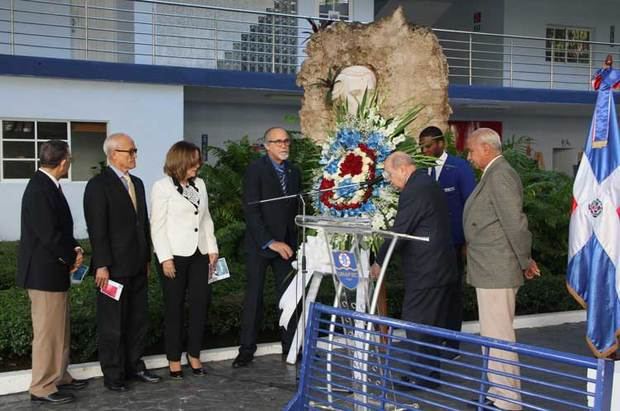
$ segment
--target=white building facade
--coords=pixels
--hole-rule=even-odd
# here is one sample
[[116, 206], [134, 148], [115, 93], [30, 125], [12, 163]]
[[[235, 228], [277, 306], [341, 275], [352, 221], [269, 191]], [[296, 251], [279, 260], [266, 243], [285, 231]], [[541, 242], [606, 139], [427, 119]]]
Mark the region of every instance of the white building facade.
[[598, 0], [585, 5], [576, 0], [521, 1], [513, 0], [394, 1], [352, 0], [193, 0], [170, 6], [151, 1], [105, 0], [96, 3], [79, 0], [48, 2], [0, 0], [0, 197], [0, 240], [18, 239], [20, 199], [30, 174], [35, 171], [38, 143], [52, 137], [66, 139], [72, 147], [74, 162], [70, 177], [62, 183], [76, 223], [76, 238], [86, 237], [82, 206], [83, 189], [88, 178], [99, 169], [104, 158], [100, 143], [108, 133], [123, 131], [133, 136], [139, 149], [138, 166], [134, 173], [144, 179], [147, 190], [162, 173], [164, 155], [171, 144], [183, 138], [200, 145], [222, 145], [245, 135], [257, 140], [268, 127], [279, 126], [298, 130], [296, 117], [301, 104], [301, 91], [295, 85], [295, 73], [303, 61], [305, 42], [312, 28], [305, 17], [327, 17], [366, 22], [387, 14], [401, 4], [411, 22], [434, 27], [450, 63], [450, 102], [454, 110], [452, 120], [464, 122], [490, 121], [501, 124], [504, 137], [528, 135], [536, 140], [532, 148], [542, 153], [545, 167], [571, 173], [590, 123], [594, 94], [589, 88], [589, 77], [610, 51], [620, 65], [619, 45], [615, 41], [615, 22], [620, 22], [620, 8], [612, 0]]

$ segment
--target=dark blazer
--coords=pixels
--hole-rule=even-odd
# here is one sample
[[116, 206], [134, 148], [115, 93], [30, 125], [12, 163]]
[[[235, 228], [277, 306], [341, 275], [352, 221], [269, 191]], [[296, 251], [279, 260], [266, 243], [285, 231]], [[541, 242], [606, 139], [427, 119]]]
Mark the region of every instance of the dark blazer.
[[[454, 250], [452, 245], [447, 202], [440, 188], [425, 170], [420, 170], [410, 176], [400, 196], [394, 224], [391, 230], [395, 232], [418, 236], [429, 236], [431, 241], [425, 242], [414, 240], [399, 240], [396, 245], [395, 253], [400, 251], [401, 259], [401, 268], [404, 274], [406, 290], [425, 289], [451, 284], [457, 280], [457, 274]], [[386, 241], [379, 250], [377, 258], [377, 263], [382, 266], [390, 241]]]
[[51, 179], [41, 171], [37, 171], [27, 185], [22, 199], [21, 220], [21, 233], [18, 257], [16, 281], [18, 285], [27, 289], [34, 289], [46, 291], [67, 291], [70, 285], [70, 267], [74, 264], [76, 257], [75, 247], [79, 246], [73, 235], [73, 222], [70, 209], [64, 196]]
[[246, 223], [246, 233], [245, 242], [247, 252], [256, 252], [266, 257], [274, 257], [279, 255], [268, 248], [264, 250], [261, 248], [271, 240], [286, 242], [295, 251], [297, 247], [297, 232], [294, 220], [298, 210], [298, 199], [296, 198], [252, 205], [248, 204], [255, 201], [273, 198], [287, 195], [300, 193], [301, 187], [301, 174], [298, 168], [287, 161], [286, 165], [287, 179], [287, 193], [283, 192], [280, 182], [270, 158], [266, 155], [250, 163], [245, 173], [243, 191], [243, 204]]
[[150, 260], [151, 248], [150, 232], [145, 197], [145, 190], [141, 179], [132, 175], [130, 177], [135, 187], [137, 204], [137, 212], [133, 206], [129, 194], [122, 181], [110, 167], [106, 167], [100, 174], [89, 180], [84, 193], [84, 212], [89, 236], [92, 248], [92, 258], [90, 267], [93, 274], [97, 268], [107, 266], [110, 272], [110, 278], [130, 277], [145, 272], [146, 265]]
[[470, 165], [466, 160], [449, 154], [445, 163], [439, 176], [438, 182], [445, 195], [447, 200], [450, 219], [452, 239], [454, 245], [461, 245], [465, 243], [462, 221], [463, 211], [465, 203], [467, 199], [474, 189], [476, 184], [474, 172]]

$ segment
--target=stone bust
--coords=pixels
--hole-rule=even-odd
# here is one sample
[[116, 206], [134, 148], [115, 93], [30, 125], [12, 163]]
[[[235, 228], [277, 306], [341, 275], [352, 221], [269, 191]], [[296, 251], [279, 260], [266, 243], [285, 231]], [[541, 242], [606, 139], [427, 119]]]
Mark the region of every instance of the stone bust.
[[337, 76], [332, 91], [332, 101], [334, 102], [346, 100], [349, 114], [355, 114], [366, 90], [370, 91], [376, 89], [376, 77], [373, 71], [369, 67], [356, 65], [344, 68]]

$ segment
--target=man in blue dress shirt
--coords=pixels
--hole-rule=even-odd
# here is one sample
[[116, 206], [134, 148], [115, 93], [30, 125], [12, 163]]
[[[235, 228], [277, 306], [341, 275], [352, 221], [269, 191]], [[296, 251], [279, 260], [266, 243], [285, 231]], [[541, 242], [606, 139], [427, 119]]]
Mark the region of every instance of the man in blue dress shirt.
[[[437, 165], [428, 169], [428, 174], [437, 181], [445, 195], [448, 203], [452, 240], [455, 250], [459, 278], [456, 284], [451, 301], [448, 328], [457, 331], [461, 330], [463, 311], [463, 300], [462, 279], [464, 271], [465, 242], [462, 221], [464, 204], [476, 185], [473, 169], [467, 161], [459, 157], [448, 154], [445, 149], [446, 144], [443, 132], [437, 127], [431, 126], [426, 128], [420, 133], [419, 142], [424, 154], [437, 158]], [[446, 341], [446, 345], [450, 348], [459, 349], [458, 341]], [[449, 357], [457, 357], [458, 353], [449, 351]]]

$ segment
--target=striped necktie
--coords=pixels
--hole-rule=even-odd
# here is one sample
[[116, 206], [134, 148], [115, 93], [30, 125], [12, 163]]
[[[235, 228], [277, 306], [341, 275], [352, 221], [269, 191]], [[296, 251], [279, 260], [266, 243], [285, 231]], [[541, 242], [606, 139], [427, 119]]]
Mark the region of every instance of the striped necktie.
[[281, 170], [277, 169], [277, 172], [281, 187], [284, 194], [288, 193], [287, 192], [287, 185], [286, 170]]
[[129, 174], [123, 175], [123, 180], [124, 179], [127, 185], [127, 188], [130, 198], [135, 210], [137, 210], [137, 203], [136, 196], [135, 187], [129, 175], [127, 175]]

